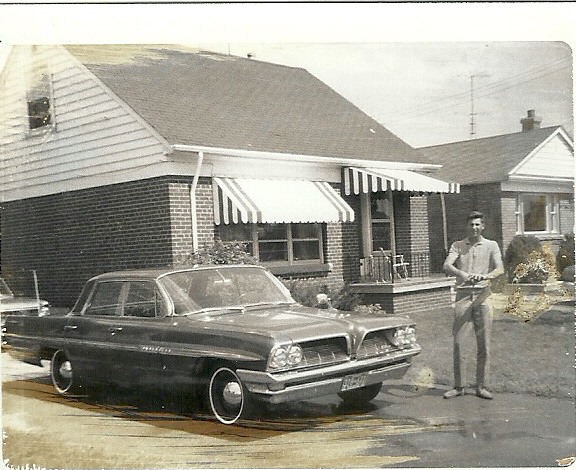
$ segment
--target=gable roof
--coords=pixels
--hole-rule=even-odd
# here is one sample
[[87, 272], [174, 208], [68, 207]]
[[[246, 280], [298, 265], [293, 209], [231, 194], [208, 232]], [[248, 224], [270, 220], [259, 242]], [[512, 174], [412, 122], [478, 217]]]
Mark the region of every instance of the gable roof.
[[[431, 162], [441, 164], [442, 168], [436, 172], [435, 176], [445, 180], [455, 181], [463, 185], [478, 183], [502, 182], [508, 179], [509, 174], [535, 150], [549, 139], [562, 130], [561, 126], [553, 126], [524, 132], [520, 132], [426, 147], [422, 147], [417, 150], [429, 158]], [[566, 138], [568, 134], [562, 133]]]
[[429, 163], [428, 159], [304, 69], [284, 66], [221, 54], [194, 51], [178, 46], [97, 45], [93, 46], [66, 46], [67, 50], [115, 94], [133, 109], [171, 144], [178, 144], [295, 154], [417, 163]]

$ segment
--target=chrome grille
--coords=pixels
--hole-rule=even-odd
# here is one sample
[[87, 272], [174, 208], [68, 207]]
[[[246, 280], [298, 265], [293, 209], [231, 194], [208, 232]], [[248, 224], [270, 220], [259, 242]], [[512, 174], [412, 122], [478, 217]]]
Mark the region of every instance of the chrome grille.
[[329, 364], [336, 363], [348, 360], [349, 356], [347, 350], [346, 338], [341, 338], [332, 338], [304, 343], [300, 343], [303, 350], [303, 359], [299, 367], [311, 367]]
[[357, 358], [362, 359], [380, 355], [396, 348], [386, 339], [386, 330], [380, 330], [368, 333], [362, 342], [357, 352]]

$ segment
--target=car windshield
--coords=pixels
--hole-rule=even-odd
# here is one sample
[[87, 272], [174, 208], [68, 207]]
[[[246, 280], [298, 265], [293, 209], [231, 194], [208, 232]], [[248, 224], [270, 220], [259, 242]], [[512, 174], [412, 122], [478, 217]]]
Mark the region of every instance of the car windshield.
[[12, 297], [13, 295], [12, 291], [10, 289], [7, 284], [4, 280], [0, 278], [0, 296], [5, 297]]
[[294, 303], [287, 289], [278, 280], [264, 269], [253, 267], [234, 266], [180, 271], [163, 276], [159, 281], [163, 284], [174, 302], [175, 314], [184, 314], [211, 309], [241, 308], [258, 305], [265, 305], [283, 303]]

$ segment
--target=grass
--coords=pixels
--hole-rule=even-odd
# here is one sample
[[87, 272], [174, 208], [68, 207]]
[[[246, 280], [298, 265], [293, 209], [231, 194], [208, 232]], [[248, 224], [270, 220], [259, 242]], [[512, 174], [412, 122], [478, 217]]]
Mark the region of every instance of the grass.
[[[575, 318], [573, 302], [563, 302], [555, 304], [529, 321], [505, 311], [506, 299], [501, 295], [493, 294], [494, 320], [492, 325], [490, 390], [495, 392], [524, 393], [547, 397], [575, 399]], [[413, 364], [402, 381], [418, 388], [451, 388], [453, 383], [452, 340], [452, 328], [453, 312], [449, 309], [441, 311], [431, 311], [410, 315], [417, 325], [418, 342], [422, 347], [422, 353], [413, 360]], [[467, 387], [475, 388], [476, 347], [474, 334], [471, 330], [467, 346]]]

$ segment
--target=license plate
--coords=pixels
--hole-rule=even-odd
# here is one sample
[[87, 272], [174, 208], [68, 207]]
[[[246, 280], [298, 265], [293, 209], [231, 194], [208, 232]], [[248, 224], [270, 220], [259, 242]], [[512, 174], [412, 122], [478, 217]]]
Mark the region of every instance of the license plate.
[[354, 375], [349, 375], [344, 377], [341, 387], [341, 391], [345, 391], [362, 387], [366, 385], [367, 374], [356, 374]]

